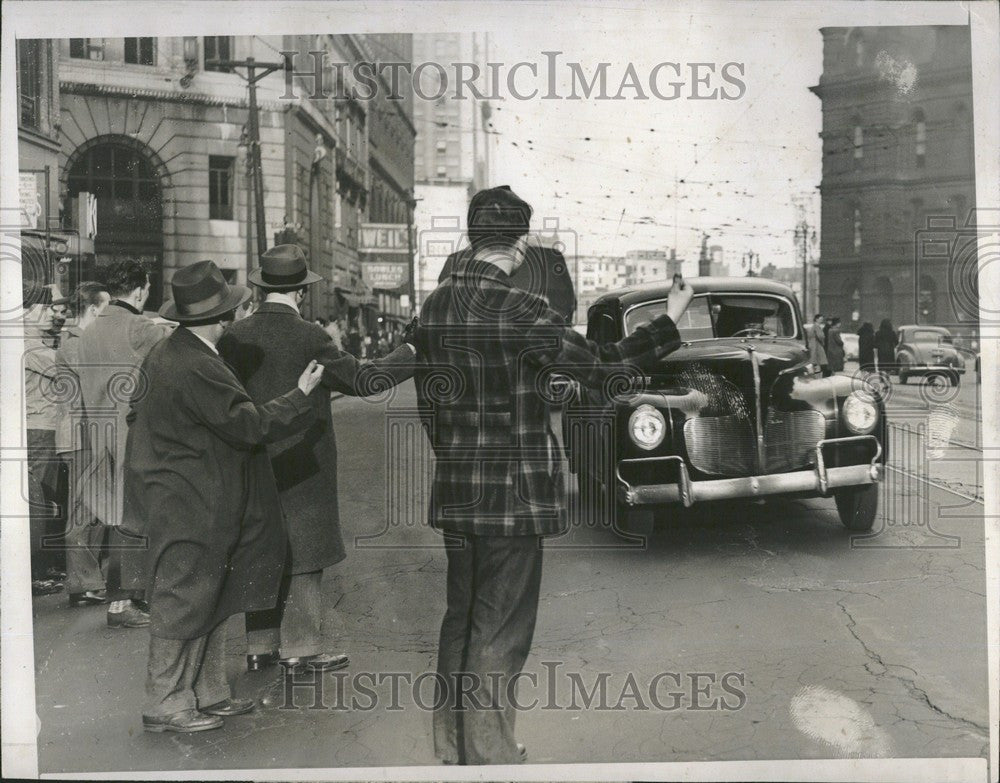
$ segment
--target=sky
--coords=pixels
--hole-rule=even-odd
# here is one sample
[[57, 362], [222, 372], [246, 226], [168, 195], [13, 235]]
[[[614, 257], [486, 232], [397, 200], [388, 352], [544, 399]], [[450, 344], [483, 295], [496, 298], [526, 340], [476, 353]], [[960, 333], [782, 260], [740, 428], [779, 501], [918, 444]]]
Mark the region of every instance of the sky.
[[[573, 92], [571, 62], [576, 62], [589, 80], [602, 62], [607, 62], [607, 95], [615, 95], [632, 62], [646, 100], [631, 86], [621, 91], [626, 100], [516, 100], [508, 96], [494, 104], [491, 130], [495, 132], [494, 182], [508, 184], [534, 206], [536, 219], [557, 217], [560, 229], [575, 232], [578, 254], [622, 255], [628, 250], [673, 248], [694, 267], [704, 232], [710, 244], [722, 244], [734, 274], [745, 252], [757, 253], [762, 263], [786, 267], [795, 263], [796, 199], [817, 205], [821, 168], [821, 103], [807, 88], [817, 83], [822, 67], [822, 40], [818, 29], [776, 28], [769, 20], [735, 26], [727, 17], [699, 18], [683, 24], [556, 35], [545, 29], [491, 34], [492, 57], [507, 64], [523, 60], [540, 63], [537, 80], [524, 68], [517, 75], [517, 90], [528, 94], [536, 85], [544, 95], [549, 69], [544, 51], [558, 50], [556, 94], [569, 95]], [[658, 72], [657, 84], [661, 95], [673, 95], [672, 81], [684, 82], [678, 100], [660, 100], [647, 85], [652, 69], [662, 60], [681, 64], [680, 79], [670, 65]], [[715, 63], [708, 84], [693, 88], [690, 63]], [[736, 100], [692, 100], [692, 89], [703, 95], [722, 90]], [[726, 63], [743, 63], [726, 72], [734, 81], [724, 80], [720, 72]], [[709, 67], [698, 66], [699, 76], [709, 75]]]
[[[745, 89], [737, 100], [690, 100], [690, 70], [681, 71], [687, 84], [678, 100], [638, 99], [634, 89], [623, 90], [626, 100], [516, 100], [508, 95], [493, 104], [491, 131], [495, 145], [492, 184], [508, 184], [534, 206], [537, 229], [545, 218], [556, 218], [581, 255], [623, 255], [627, 250], [675, 248], [686, 261], [684, 274], [694, 274], [703, 233], [724, 247], [731, 274], [743, 274], [742, 257], [752, 251], [763, 265], [792, 266], [800, 262], [793, 237], [802, 202], [811, 227], [819, 227], [819, 186], [822, 173], [821, 102], [808, 88], [819, 83], [823, 59], [821, 26], [918, 23], [912, 4], [727, 4], [706, 2], [696, 6], [643, 5], [615, 13], [584, 3], [575, 17], [567, 16], [562, 23], [542, 22], [526, 12], [521, 23], [490, 31], [490, 58], [507, 66], [523, 60], [538, 64], [538, 79], [522, 68], [514, 84], [522, 92], [547, 88], [547, 51], [557, 51], [556, 94], [572, 93], [570, 62], [576, 62], [589, 80], [601, 62], [608, 62], [608, 94], [616, 93], [631, 61], [643, 85], [657, 62], [716, 63], [716, 74], [704, 91], [718, 87], [732, 94], [738, 90], [717, 75], [725, 63], [742, 63]], [[668, 96], [674, 73], [660, 71], [660, 92]]]

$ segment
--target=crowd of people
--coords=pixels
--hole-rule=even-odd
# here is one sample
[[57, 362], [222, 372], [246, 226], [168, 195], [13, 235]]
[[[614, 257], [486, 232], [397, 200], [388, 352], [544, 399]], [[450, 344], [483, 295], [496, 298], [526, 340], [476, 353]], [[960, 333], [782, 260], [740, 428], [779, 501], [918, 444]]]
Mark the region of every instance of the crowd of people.
[[[840, 318], [817, 313], [806, 331], [806, 338], [810, 353], [810, 362], [821, 370], [824, 377], [844, 371], [846, 361], [846, 353], [842, 332]], [[898, 336], [889, 319], [883, 319], [877, 332], [869, 321], [863, 322], [858, 330], [858, 366], [864, 372], [874, 372], [895, 367], [895, 352]]]
[[[573, 330], [542, 294], [511, 285], [526, 256], [531, 207], [504, 186], [480, 192], [469, 203], [469, 247], [449, 260], [449, 271], [406, 330], [372, 336], [371, 360], [359, 360], [358, 335], [305, 320], [299, 311], [310, 286], [320, 281], [296, 244], [272, 247], [247, 279], [263, 301], [252, 309], [250, 289], [229, 283], [210, 259], [179, 269], [170, 280], [171, 296], [154, 320], [142, 315], [151, 284], [143, 264], [125, 259], [109, 267], [104, 282], [83, 282], [67, 302], [43, 287], [25, 293], [25, 383], [31, 504], [33, 589], [47, 593], [65, 570], [70, 607], [107, 606], [107, 625], [119, 629], [149, 628], [150, 640], [142, 724], [150, 732], [193, 732], [213, 729], [256, 706], [252, 699], [235, 699], [225, 676], [222, 624], [232, 615], [245, 614], [248, 671], [279, 665], [287, 672], [336, 670], [349, 666], [348, 654], [329, 648], [322, 629], [323, 572], [346, 557], [337, 506], [337, 456], [329, 394], [370, 395], [414, 376], [419, 406], [434, 419], [426, 428], [436, 457], [429, 522], [444, 535], [448, 565], [446, 613], [441, 628], [437, 683], [446, 691], [433, 718], [434, 749], [443, 763], [523, 762], [527, 752], [514, 740], [514, 713], [510, 695], [530, 648], [537, 611], [543, 537], [564, 530], [561, 464], [539, 378], [546, 366], [569, 367], [582, 384], [600, 389], [625, 366], [643, 373], [681, 342], [675, 327], [693, 293], [678, 275], [662, 315], [618, 343], [598, 346]], [[443, 368], [462, 379], [444, 399], [435, 374]], [[54, 320], [72, 306], [76, 323], [61, 333]]]

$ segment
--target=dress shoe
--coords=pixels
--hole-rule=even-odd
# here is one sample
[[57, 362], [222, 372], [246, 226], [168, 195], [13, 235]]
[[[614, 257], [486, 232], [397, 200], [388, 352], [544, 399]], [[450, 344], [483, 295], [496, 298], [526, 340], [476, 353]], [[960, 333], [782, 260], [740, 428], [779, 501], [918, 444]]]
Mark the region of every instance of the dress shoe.
[[50, 579], [37, 579], [32, 581], [31, 585], [32, 589], [32, 595], [37, 596], [53, 594], [61, 591], [65, 588], [61, 583]]
[[279, 663], [289, 671], [317, 670], [328, 671], [343, 669], [349, 664], [349, 657], [345, 654], [321, 653], [317, 655], [285, 658], [280, 659]]
[[79, 593], [73, 593], [69, 594], [69, 603], [70, 607], [77, 607], [99, 605], [107, 604], [108, 600], [104, 590], [96, 590], [92, 591], [87, 591]]
[[107, 611], [107, 623], [108, 627], [117, 628], [138, 628], [150, 625], [150, 615], [131, 604], [123, 610], [118, 612]]
[[204, 714], [194, 709], [189, 709], [163, 717], [154, 717], [143, 715], [143, 730], [157, 733], [170, 731], [181, 733], [191, 733], [221, 728], [224, 722], [221, 717]]
[[255, 701], [248, 699], [237, 699], [231, 698], [207, 707], [200, 708], [200, 712], [207, 715], [225, 717], [245, 714], [254, 710], [256, 706]]
[[249, 654], [246, 656], [247, 670], [249, 672], [259, 671], [265, 668], [273, 665], [277, 663], [279, 659], [279, 652], [271, 652], [260, 654]]
[[[516, 743], [516, 748], [518, 752], [520, 761], [521, 764], [527, 760], [527, 753], [526, 746], [521, 743]], [[448, 758], [442, 760], [442, 764], [447, 765], [456, 765], [460, 763], [456, 760]]]

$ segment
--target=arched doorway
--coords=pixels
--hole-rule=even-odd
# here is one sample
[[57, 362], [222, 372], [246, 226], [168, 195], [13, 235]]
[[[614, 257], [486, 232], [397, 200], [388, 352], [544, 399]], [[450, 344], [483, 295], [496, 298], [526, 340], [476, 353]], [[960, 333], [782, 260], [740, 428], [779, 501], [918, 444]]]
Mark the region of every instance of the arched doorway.
[[118, 260], [129, 257], [145, 261], [150, 271], [151, 289], [146, 309], [157, 309], [162, 301], [163, 279], [163, 201], [159, 175], [151, 160], [139, 146], [124, 139], [98, 139], [77, 151], [68, 168], [67, 193], [68, 199], [75, 199], [81, 191], [95, 194], [97, 201], [97, 235], [95, 239], [96, 273], [100, 277], [102, 268]]
[[883, 319], [893, 320], [893, 289], [890, 280], [886, 277], [880, 277], [875, 280], [872, 295], [872, 318], [873, 322], [879, 322]]

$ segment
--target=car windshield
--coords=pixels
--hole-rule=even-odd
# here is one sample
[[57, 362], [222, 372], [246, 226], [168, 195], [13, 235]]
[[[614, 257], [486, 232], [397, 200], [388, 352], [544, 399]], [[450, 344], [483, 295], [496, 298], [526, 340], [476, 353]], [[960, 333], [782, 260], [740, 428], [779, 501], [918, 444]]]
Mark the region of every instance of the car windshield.
[[[703, 294], [695, 296], [677, 325], [682, 341], [688, 341], [737, 336], [764, 336], [795, 337], [797, 333], [795, 316], [790, 302], [782, 297], [746, 294]], [[643, 304], [633, 308], [626, 313], [626, 333], [631, 334], [639, 326], [664, 313], [664, 302], [660, 300]]]

